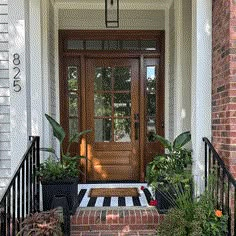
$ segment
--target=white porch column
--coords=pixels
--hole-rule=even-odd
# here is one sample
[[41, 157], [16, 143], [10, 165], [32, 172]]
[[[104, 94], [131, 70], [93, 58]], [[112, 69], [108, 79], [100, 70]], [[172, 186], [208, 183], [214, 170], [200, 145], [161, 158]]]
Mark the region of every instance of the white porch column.
[[[37, 0], [30, 0], [29, 4], [30, 26], [29, 30], [30, 46], [30, 68], [31, 68], [30, 72], [31, 92], [31, 115], [32, 131], [32, 135], [36, 135], [41, 137], [40, 141], [40, 145], [44, 147], [44, 134], [43, 130], [45, 107], [47, 108], [49, 103], [48, 96], [48, 87], [49, 87], [47, 83], [48, 79], [44, 78], [43, 69], [43, 42], [42, 33], [44, 25], [43, 26], [42, 21], [43, 17], [47, 18], [47, 12], [43, 13], [41, 5], [41, 1]], [[47, 38], [45, 37], [44, 43], [47, 43]], [[43, 85], [46, 84], [46, 87]]]
[[211, 89], [212, 67], [212, 0], [192, 0], [192, 27], [193, 31], [192, 38], [192, 120], [191, 125], [193, 156], [193, 172], [197, 187], [196, 189], [197, 193], [201, 192], [204, 188], [204, 145], [202, 139], [205, 136], [211, 139]]
[[175, 48], [175, 78], [174, 82], [175, 92], [174, 96], [175, 98], [175, 103], [174, 112], [175, 116], [174, 123], [174, 138], [182, 132], [183, 132], [183, 120], [181, 116], [182, 106], [183, 87], [183, 83], [184, 79], [182, 75], [182, 68], [183, 40], [183, 14], [182, 7], [183, 1], [181, 0], [174, 0], [175, 12], [175, 43], [176, 41]]
[[26, 150], [31, 127], [30, 126], [30, 81], [28, 75], [29, 73], [27, 65], [27, 59], [29, 56], [26, 49], [27, 47], [26, 45], [27, 41], [26, 37], [28, 17], [27, 15], [28, 10], [27, 3], [29, 1], [21, 0], [11, 0], [8, 2], [9, 10], [9, 67], [10, 89], [10, 110], [11, 132], [11, 171], [13, 174], [20, 160]]

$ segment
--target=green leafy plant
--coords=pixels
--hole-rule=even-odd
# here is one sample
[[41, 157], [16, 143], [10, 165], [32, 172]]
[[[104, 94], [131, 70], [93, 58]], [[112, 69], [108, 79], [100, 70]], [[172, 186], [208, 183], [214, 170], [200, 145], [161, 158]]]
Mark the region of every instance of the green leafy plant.
[[191, 151], [185, 148], [184, 149], [184, 145], [191, 141], [191, 135], [189, 131], [180, 134], [173, 142], [173, 143], [161, 136], [157, 135], [155, 136], [158, 141], [167, 149], [167, 153], [160, 155], [156, 155], [152, 161], [147, 165], [146, 178], [147, 182], [155, 189], [162, 189], [166, 188], [167, 184], [174, 185], [178, 183], [182, 183], [186, 187], [190, 187], [192, 181], [191, 168]]
[[51, 236], [61, 236], [63, 235], [61, 227], [62, 221], [60, 216], [56, 209], [54, 209], [49, 211], [43, 212], [37, 212], [28, 216], [22, 223], [21, 226], [21, 230], [18, 232], [17, 236], [23, 235], [32, 236], [46, 236], [44, 235]]
[[176, 191], [175, 207], [169, 210], [164, 219], [158, 227], [158, 236], [170, 236], [174, 235], [179, 236], [221, 236], [226, 235], [227, 231], [227, 224], [228, 216], [222, 213], [222, 211], [216, 207], [217, 205], [211, 192], [207, 190], [198, 198], [192, 196], [190, 189], [181, 189], [180, 185], [177, 186]]
[[[51, 126], [53, 130], [54, 137], [56, 137], [60, 144], [61, 157], [59, 162], [59, 158], [54, 158], [52, 155], [46, 160], [42, 163], [38, 172], [39, 175], [43, 181], [51, 181], [69, 180], [78, 177], [79, 172], [82, 173], [79, 167], [79, 163], [80, 159], [85, 158], [85, 156], [77, 155], [72, 156], [70, 152], [70, 148], [72, 143], [78, 141], [81, 136], [91, 132], [91, 130], [86, 130], [79, 133], [75, 132], [70, 138], [66, 150], [64, 150], [64, 146], [63, 144], [65, 140], [66, 134], [64, 130], [61, 125], [50, 116], [46, 114], [45, 115]], [[50, 148], [43, 148], [40, 150], [49, 152], [56, 156], [54, 149]]]

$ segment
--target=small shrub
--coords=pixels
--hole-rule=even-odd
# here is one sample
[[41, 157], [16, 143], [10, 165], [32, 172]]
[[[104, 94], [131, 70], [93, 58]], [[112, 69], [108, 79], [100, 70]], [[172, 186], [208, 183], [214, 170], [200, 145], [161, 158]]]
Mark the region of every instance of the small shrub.
[[222, 213], [222, 211], [216, 208], [216, 203], [211, 193], [207, 190], [198, 198], [193, 198], [191, 192], [185, 189], [184, 193], [178, 190], [176, 191], [177, 195], [176, 203], [176, 207], [170, 210], [165, 217], [165, 218], [158, 227], [158, 236], [173, 236], [171, 235], [180, 236], [222, 236], [227, 234], [227, 224], [228, 216]]
[[37, 212], [28, 216], [22, 223], [21, 225], [22, 227], [20, 231], [17, 235], [18, 236], [46, 236], [63, 236], [63, 234], [61, 228], [61, 222], [62, 224], [61, 218], [59, 214], [56, 209], [53, 210], [45, 212]]

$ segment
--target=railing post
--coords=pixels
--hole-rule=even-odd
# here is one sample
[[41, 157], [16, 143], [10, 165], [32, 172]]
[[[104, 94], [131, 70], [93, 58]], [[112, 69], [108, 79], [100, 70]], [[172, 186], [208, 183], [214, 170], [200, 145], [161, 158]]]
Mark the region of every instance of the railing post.
[[207, 155], [207, 145], [205, 142], [205, 188], [207, 188], [208, 174], [208, 167], [207, 169], [208, 165], [207, 167], [208, 160]]
[[[36, 211], [39, 211], [40, 209], [40, 180], [39, 176], [36, 176], [36, 199], [35, 197], [36, 201]], [[36, 142], [36, 169], [39, 170], [40, 164], [40, 137], [37, 137]]]
[[6, 201], [4, 201], [0, 207], [1, 207], [0, 210], [0, 216], [1, 218], [0, 217], [1, 223], [0, 227], [1, 236], [6, 236]]

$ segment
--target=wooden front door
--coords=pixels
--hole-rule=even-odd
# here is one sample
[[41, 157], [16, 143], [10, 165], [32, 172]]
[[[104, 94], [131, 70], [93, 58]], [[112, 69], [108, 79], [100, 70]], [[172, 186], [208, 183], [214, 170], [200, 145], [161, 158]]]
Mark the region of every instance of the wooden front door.
[[89, 158], [87, 169], [87, 177], [89, 181], [94, 181], [103, 180], [107, 181], [122, 180], [139, 180], [140, 176], [140, 139], [139, 135], [140, 119], [139, 102], [140, 98], [139, 91], [139, 59], [86, 59], [86, 86], [87, 128], [93, 130], [87, 141], [88, 158]]
[[[81, 164], [84, 173], [82, 181], [117, 181], [121, 180], [144, 181], [146, 167], [156, 154], [164, 151], [159, 142], [155, 140], [154, 134], [164, 135], [164, 83], [164, 54], [164, 44], [165, 40], [163, 31], [122, 31], [118, 30], [108, 31], [74, 31], [63, 30], [59, 31], [60, 53], [60, 121], [67, 134], [66, 141], [75, 133], [87, 129], [92, 129], [91, 133], [81, 138], [79, 143], [71, 144], [71, 153], [80, 154], [88, 157], [89, 161], [82, 159]], [[64, 143], [66, 148], [68, 143]]]

